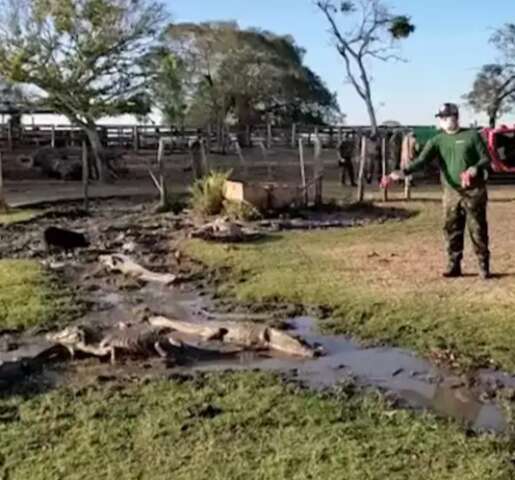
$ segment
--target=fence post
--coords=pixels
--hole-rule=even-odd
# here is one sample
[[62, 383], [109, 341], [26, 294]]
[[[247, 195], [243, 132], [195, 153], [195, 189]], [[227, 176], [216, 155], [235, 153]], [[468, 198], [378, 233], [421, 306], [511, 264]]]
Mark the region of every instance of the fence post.
[[160, 187], [160, 203], [159, 207], [164, 210], [168, 209], [169, 205], [168, 192], [167, 193], [165, 165], [164, 163], [165, 143], [166, 139], [163, 137], [159, 139], [158, 156], [159, 179]]
[[208, 158], [206, 151], [206, 144], [204, 139], [200, 139], [200, 152], [202, 165], [204, 173], [204, 175], [208, 175], [210, 171], [209, 159]]
[[139, 148], [139, 137], [138, 126], [134, 126], [133, 129], [133, 148], [135, 152], [138, 152]]
[[9, 206], [6, 201], [5, 198], [4, 188], [3, 181], [3, 154], [0, 150], [0, 212], [5, 212], [9, 210]]
[[271, 122], [269, 118], [267, 118], [267, 126], [266, 124], [267, 129], [266, 142], [267, 149], [271, 149], [272, 147], [272, 126]]
[[13, 140], [12, 123], [10, 118], [7, 125], [8, 149], [8, 151], [11, 152], [13, 151]]
[[243, 155], [241, 147], [237, 138], [233, 140], [233, 141], [237, 155], [238, 155], [240, 162], [240, 166], [241, 166], [244, 173], [245, 178], [249, 177], [248, 176], [248, 167], [245, 159]]
[[314, 175], [315, 193], [315, 197], [314, 201], [316, 206], [322, 205], [323, 199], [323, 190], [322, 192], [323, 185], [324, 167], [322, 155], [322, 144], [319, 136], [317, 134], [314, 139]]
[[404, 181], [404, 197], [407, 201], [411, 200], [411, 176], [406, 176], [405, 180]]
[[303, 201], [305, 207], [308, 203], [308, 194], [306, 180], [306, 175], [304, 159], [304, 150], [303, 139], [300, 137], [298, 142], [299, 154], [300, 170], [301, 176], [301, 180], [303, 195]]
[[88, 152], [86, 140], [82, 140], [82, 173], [83, 195], [84, 209], [87, 213], [89, 210], [89, 169]]
[[291, 143], [291, 148], [295, 148], [296, 144], [297, 144], [296, 140], [297, 134], [297, 127], [296, 123], [293, 123], [291, 129], [291, 140], [290, 145]]
[[[382, 165], [382, 175], [384, 178], [388, 174], [387, 169], [387, 142], [386, 137], [385, 135], [382, 139], [381, 157]], [[387, 187], [382, 189], [383, 201], [385, 202], [389, 201], [388, 200], [388, 191]]]
[[56, 136], [55, 125], [52, 125], [51, 132], [51, 147], [54, 148], [56, 147]]
[[359, 170], [358, 179], [357, 198], [357, 202], [362, 202], [364, 199], [364, 175], [365, 165], [367, 150], [367, 140], [365, 135], [362, 135], [361, 140], [361, 148]]

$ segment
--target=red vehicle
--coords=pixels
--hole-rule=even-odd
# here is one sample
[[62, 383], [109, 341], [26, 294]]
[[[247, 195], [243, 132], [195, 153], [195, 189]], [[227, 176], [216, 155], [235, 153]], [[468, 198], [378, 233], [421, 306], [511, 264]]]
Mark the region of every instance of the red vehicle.
[[503, 125], [497, 128], [486, 128], [481, 131], [487, 143], [489, 152], [492, 159], [491, 167], [493, 172], [498, 173], [515, 173], [515, 126], [509, 127]]

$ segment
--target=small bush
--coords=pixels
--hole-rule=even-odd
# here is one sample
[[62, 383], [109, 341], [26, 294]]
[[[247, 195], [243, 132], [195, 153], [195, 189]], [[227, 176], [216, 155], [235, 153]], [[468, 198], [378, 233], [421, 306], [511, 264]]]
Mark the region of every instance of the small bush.
[[203, 215], [217, 215], [223, 212], [224, 204], [224, 186], [229, 177], [231, 172], [219, 172], [213, 171], [206, 177], [195, 181], [194, 185], [190, 188], [191, 200], [191, 208], [196, 212]]
[[247, 202], [239, 202], [235, 201], [225, 200], [223, 205], [224, 213], [232, 220], [239, 221], [253, 221], [262, 219], [261, 213], [253, 206]]

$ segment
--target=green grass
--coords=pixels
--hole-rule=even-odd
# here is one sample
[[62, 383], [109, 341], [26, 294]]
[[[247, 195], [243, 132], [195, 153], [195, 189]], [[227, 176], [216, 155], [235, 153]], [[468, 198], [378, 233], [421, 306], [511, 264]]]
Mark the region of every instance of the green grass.
[[55, 279], [49, 276], [38, 262], [29, 260], [0, 260], [0, 329], [22, 329], [37, 326], [44, 326], [56, 323], [62, 323], [72, 311], [72, 302], [69, 292], [57, 284]]
[[491, 203], [490, 212], [494, 271], [502, 273], [504, 277], [483, 283], [473, 274], [478, 269], [471, 251], [466, 250], [465, 270], [472, 275], [453, 281], [441, 279], [441, 271], [445, 263], [441, 230], [441, 207], [439, 203], [393, 204], [417, 210], [419, 214], [410, 220], [354, 229], [277, 234], [259, 243], [228, 247], [195, 240], [186, 245], [188, 253], [214, 269], [229, 267], [229, 273], [222, 277], [221, 293], [243, 302], [261, 302], [285, 301], [309, 305], [322, 305], [330, 307], [334, 313], [331, 319], [321, 322], [322, 329], [390, 343], [415, 349], [426, 355], [435, 350], [451, 349], [463, 365], [492, 362], [506, 369], [515, 370], [515, 323], [513, 315], [515, 308], [515, 226], [508, 220], [513, 210], [513, 203]]
[[0, 213], [0, 226], [5, 225], [27, 221], [37, 217], [41, 212], [34, 210], [11, 210], [7, 213]]
[[[12, 397], [0, 400], [0, 471], [2, 478], [35, 480], [55, 478], [78, 479], [174, 479], [178, 480], [277, 479], [345, 479], [506, 480], [514, 478], [509, 441], [489, 436], [468, 437], [454, 424], [436, 420], [432, 416], [392, 410], [377, 395], [351, 396], [330, 399], [292, 389], [263, 374], [213, 375], [201, 382], [176, 384], [159, 382], [59, 390], [30, 398]], [[201, 415], [208, 405], [220, 413], [211, 418]]]

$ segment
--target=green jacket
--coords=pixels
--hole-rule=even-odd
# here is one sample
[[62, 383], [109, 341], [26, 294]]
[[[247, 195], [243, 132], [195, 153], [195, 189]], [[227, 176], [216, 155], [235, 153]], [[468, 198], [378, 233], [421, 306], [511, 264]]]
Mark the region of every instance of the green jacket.
[[404, 174], [409, 175], [422, 168], [435, 158], [438, 159], [441, 172], [442, 181], [447, 185], [456, 190], [462, 190], [461, 183], [461, 174], [471, 167], [477, 167], [480, 171], [474, 183], [473, 188], [485, 183], [485, 177], [481, 171], [488, 166], [491, 160], [486, 145], [477, 130], [472, 130], [460, 129], [456, 134], [450, 134], [443, 132], [429, 140], [416, 160], [403, 170]]

